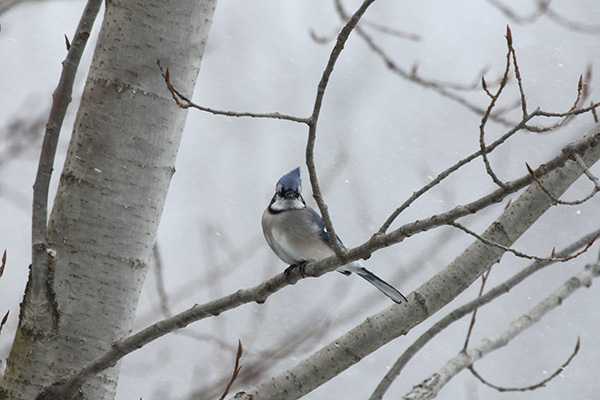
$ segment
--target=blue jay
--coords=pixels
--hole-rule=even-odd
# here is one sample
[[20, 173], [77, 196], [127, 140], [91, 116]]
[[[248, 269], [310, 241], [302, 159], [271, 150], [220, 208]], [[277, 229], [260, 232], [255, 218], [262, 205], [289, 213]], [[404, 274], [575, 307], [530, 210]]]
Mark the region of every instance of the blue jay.
[[[301, 187], [300, 168], [296, 168], [280, 178], [276, 186], [276, 191], [262, 217], [262, 229], [267, 242], [276, 255], [283, 261], [293, 266], [309, 262], [320, 260], [335, 254], [330, 242], [324, 223], [320, 215], [311, 208], [307, 206], [301, 194]], [[359, 261], [352, 261], [336, 270], [347, 275], [353, 272], [368, 281], [392, 300], [397, 303], [407, 300], [400, 292], [365, 268]], [[338, 236], [339, 245], [344, 246]]]

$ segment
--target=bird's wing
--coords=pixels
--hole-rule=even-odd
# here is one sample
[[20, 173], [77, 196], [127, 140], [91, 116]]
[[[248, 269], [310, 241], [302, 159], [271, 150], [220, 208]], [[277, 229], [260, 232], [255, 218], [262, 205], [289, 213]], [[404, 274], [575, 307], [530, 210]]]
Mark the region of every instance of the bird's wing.
[[[327, 244], [331, 245], [325, 224], [320, 215], [316, 211], [309, 207], [307, 208], [310, 212], [312, 219], [315, 224], [319, 226], [319, 234], [322, 240], [326, 242]], [[342, 248], [346, 248], [338, 235], [336, 235], [338, 242]]]

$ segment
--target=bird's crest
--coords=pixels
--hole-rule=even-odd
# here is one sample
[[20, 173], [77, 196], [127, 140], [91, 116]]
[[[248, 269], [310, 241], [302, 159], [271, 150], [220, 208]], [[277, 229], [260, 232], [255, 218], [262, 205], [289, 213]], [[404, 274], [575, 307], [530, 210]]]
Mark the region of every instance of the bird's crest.
[[301, 187], [300, 168], [298, 167], [281, 177], [276, 186], [276, 191], [279, 193], [285, 193], [291, 191], [299, 193], [301, 192]]

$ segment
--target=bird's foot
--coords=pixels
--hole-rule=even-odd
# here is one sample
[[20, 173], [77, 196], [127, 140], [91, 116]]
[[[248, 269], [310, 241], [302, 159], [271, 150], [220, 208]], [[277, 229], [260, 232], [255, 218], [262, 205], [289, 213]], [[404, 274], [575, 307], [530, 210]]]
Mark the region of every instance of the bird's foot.
[[302, 278], [305, 278], [305, 268], [308, 263], [307, 261], [304, 261], [299, 263], [291, 265], [287, 268], [285, 269], [284, 274], [287, 280], [291, 282], [291, 275], [293, 270], [297, 268]]

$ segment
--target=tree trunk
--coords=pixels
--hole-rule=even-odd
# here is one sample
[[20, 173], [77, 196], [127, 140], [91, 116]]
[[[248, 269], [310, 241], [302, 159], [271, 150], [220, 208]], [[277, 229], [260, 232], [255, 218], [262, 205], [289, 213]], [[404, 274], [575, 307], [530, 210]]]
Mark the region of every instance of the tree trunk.
[[[137, 304], [154, 243], [187, 113], [174, 104], [157, 67], [156, 60], [169, 67], [175, 86], [191, 92], [197, 77], [215, 6], [216, 0], [185, 0], [174, 3], [162, 1], [123, 0], [108, 1], [100, 34], [75, 123], [74, 130], [48, 226], [47, 242], [51, 273], [44, 277], [51, 305], [41, 320], [50, 318], [54, 323], [41, 327], [35, 317], [24, 311], [30, 306], [27, 293], [22, 304], [19, 325], [0, 388], [0, 399], [33, 399], [46, 385], [80, 368], [110, 347], [112, 342], [127, 335], [131, 330]], [[118, 364], [86, 383], [82, 388], [84, 399], [112, 399], [115, 394], [119, 370]]]

